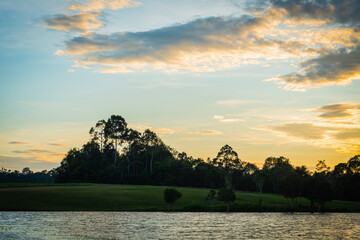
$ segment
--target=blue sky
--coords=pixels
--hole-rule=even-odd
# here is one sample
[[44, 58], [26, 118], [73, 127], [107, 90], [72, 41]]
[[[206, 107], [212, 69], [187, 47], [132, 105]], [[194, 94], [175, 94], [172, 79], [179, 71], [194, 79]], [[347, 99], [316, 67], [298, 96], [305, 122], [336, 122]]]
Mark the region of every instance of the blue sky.
[[114, 114], [123, 116], [130, 126], [141, 131], [149, 128], [157, 132], [166, 143], [179, 151], [184, 151], [195, 157], [214, 157], [222, 145], [229, 144], [238, 152], [241, 159], [261, 165], [266, 157], [285, 155], [293, 164], [314, 167], [319, 159], [325, 159], [330, 166], [346, 161], [355, 154], [359, 154], [360, 125], [359, 121], [360, 99], [360, 61], [358, 1], [260, 1], [262, 8], [257, 8], [253, 1], [188, 1], [142, 1], [120, 0], [82, 1], [4, 1], [0, 2], [0, 114], [0, 167], [19, 169], [26, 167], [34, 169], [49, 169], [58, 166], [65, 153], [72, 147], [80, 147], [89, 139], [88, 130], [99, 120]]

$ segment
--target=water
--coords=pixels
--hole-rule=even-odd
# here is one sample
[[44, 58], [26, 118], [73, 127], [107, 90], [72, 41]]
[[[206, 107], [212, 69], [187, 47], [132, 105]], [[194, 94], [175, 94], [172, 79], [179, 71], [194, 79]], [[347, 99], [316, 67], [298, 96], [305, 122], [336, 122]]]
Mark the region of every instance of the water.
[[150, 212], [0, 212], [0, 239], [360, 239], [360, 214], [355, 213], [309, 214], [263, 213], [172, 213]]

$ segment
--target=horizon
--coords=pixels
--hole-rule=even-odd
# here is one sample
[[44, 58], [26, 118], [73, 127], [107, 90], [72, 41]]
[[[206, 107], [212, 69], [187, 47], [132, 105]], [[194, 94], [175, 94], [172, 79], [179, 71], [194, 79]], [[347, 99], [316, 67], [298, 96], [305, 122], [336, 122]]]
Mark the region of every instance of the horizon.
[[142, 131], [148, 128], [158, 134], [164, 143], [195, 158], [214, 158], [222, 146], [229, 144], [238, 154], [241, 160], [262, 166], [266, 158], [284, 156], [295, 166], [305, 165], [312, 171], [319, 160], [323, 160], [332, 168], [340, 162], [346, 162], [355, 155], [360, 154], [360, 64], [360, 18], [358, 12], [360, 4], [355, 1], [313, 1], [309, 3], [275, 0], [243, 1], [173, 1], [125, 0], [53, 1], [5, 0], [0, 3], [1, 22], [0, 50], [1, 76], [0, 166], [12, 170], [27, 167], [36, 171], [58, 167], [69, 148], [79, 148], [90, 139], [89, 130], [100, 119], [107, 119], [113, 114], [122, 116], [131, 128]]

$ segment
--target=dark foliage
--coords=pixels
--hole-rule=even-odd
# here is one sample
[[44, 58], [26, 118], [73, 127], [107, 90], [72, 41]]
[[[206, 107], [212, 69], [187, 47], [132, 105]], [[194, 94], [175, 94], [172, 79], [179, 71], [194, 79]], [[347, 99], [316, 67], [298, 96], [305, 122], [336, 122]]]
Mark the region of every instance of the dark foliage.
[[164, 199], [165, 201], [168, 205], [168, 210], [171, 203], [172, 204], [174, 209], [175, 209], [175, 202], [182, 197], [182, 193], [181, 193], [175, 189], [172, 189], [168, 188], [164, 190]]

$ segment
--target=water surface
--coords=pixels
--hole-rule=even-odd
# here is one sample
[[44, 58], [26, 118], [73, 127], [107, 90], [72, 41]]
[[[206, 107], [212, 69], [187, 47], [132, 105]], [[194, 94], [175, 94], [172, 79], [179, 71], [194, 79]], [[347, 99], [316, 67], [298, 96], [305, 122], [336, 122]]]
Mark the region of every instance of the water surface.
[[181, 213], [147, 212], [0, 212], [0, 239], [360, 239], [360, 214], [356, 213], [308, 214], [264, 213]]

